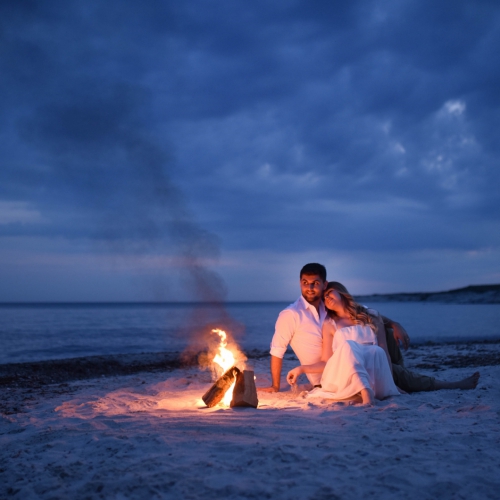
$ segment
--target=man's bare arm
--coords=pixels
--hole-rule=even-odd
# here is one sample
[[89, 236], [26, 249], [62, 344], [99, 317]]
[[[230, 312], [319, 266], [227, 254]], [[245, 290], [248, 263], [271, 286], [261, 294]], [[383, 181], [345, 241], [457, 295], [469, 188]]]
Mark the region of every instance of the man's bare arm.
[[272, 380], [272, 386], [268, 387], [258, 388], [259, 391], [264, 392], [278, 392], [280, 388], [281, 375], [283, 359], [272, 355], [271, 356], [271, 360], [270, 364]]
[[389, 327], [393, 329], [393, 333], [395, 340], [400, 342], [405, 350], [407, 350], [410, 344], [410, 339], [408, 334], [401, 324], [381, 315], [384, 325]]

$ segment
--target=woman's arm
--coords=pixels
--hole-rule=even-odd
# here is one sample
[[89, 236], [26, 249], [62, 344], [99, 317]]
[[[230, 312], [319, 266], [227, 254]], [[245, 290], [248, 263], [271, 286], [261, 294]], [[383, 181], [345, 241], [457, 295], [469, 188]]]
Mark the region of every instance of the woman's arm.
[[393, 371], [391, 359], [388, 351], [384, 324], [380, 317], [373, 317], [373, 322], [376, 327], [375, 333], [377, 338], [378, 345], [383, 349], [386, 355], [392, 376]]
[[323, 322], [322, 331], [322, 353], [321, 360], [326, 363], [330, 358], [333, 354], [332, 346], [334, 334], [335, 334], [336, 330], [333, 324], [327, 319]]
[[326, 363], [322, 361], [309, 365], [301, 365], [289, 371], [287, 375], [287, 380], [290, 385], [296, 384], [299, 376], [304, 373], [322, 373], [324, 369]]
[[287, 380], [290, 385], [292, 385], [296, 383], [299, 376], [304, 373], [322, 373], [327, 361], [333, 355], [332, 346], [333, 336], [336, 331], [334, 327], [329, 321], [325, 320], [322, 329], [322, 352], [321, 361], [310, 365], [301, 365], [289, 371], [287, 375]]

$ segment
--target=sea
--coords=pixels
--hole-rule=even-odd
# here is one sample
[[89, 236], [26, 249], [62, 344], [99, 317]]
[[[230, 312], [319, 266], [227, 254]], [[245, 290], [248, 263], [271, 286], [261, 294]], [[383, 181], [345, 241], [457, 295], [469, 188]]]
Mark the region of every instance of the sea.
[[[0, 364], [18, 363], [99, 355], [133, 354], [156, 352], [179, 352], [184, 350], [191, 341], [186, 332], [186, 324], [192, 330], [203, 325], [195, 323], [215, 312], [212, 305], [199, 305], [183, 303], [69, 303], [31, 304], [18, 303], [14, 304], [0, 304]], [[413, 345], [429, 342], [442, 343], [458, 341], [500, 340], [500, 304], [457, 304], [406, 302], [389, 302], [385, 303], [364, 304], [376, 309], [386, 316], [401, 323], [409, 334]], [[243, 350], [267, 351], [274, 331], [274, 325], [279, 312], [287, 306], [289, 302], [255, 302], [251, 303], [228, 303], [224, 305], [226, 313], [239, 325], [237, 340]]]

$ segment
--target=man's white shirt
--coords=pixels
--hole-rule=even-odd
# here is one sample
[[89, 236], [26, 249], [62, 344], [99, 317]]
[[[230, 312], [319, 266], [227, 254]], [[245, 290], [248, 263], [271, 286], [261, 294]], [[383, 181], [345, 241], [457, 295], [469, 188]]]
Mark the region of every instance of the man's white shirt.
[[[326, 311], [323, 302], [320, 303], [319, 310], [319, 314], [315, 307], [309, 303], [301, 296], [298, 300], [293, 303], [280, 313], [276, 323], [274, 335], [271, 344], [270, 354], [282, 359], [289, 344], [302, 365], [309, 365], [321, 361], [322, 347], [322, 326], [326, 315]], [[319, 384], [321, 379], [321, 373], [310, 373], [306, 376], [313, 385]]]

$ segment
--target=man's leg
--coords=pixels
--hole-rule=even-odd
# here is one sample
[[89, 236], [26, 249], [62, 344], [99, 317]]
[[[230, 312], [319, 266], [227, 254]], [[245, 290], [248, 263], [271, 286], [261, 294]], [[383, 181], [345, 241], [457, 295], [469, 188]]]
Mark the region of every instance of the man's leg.
[[394, 383], [400, 388], [409, 393], [425, 391], [432, 391], [444, 389], [462, 389], [464, 390], [473, 389], [477, 386], [480, 376], [479, 372], [476, 372], [472, 375], [466, 378], [456, 381], [451, 382], [437, 379], [434, 377], [423, 375], [409, 370], [403, 366], [392, 364]]
[[413, 392], [430, 391], [436, 390], [436, 378], [416, 373], [409, 370], [403, 366], [396, 364], [392, 364], [393, 372], [394, 383], [401, 389], [409, 393]]
[[404, 366], [404, 360], [398, 343], [394, 337], [392, 328], [385, 326], [386, 340], [388, 350], [391, 360], [394, 365]]
[[389, 353], [392, 363], [394, 381], [397, 386], [407, 392], [416, 392], [437, 390], [435, 377], [425, 376], [409, 370], [404, 367], [404, 360], [398, 343], [394, 337], [392, 328], [386, 326], [386, 340]]
[[409, 393], [414, 392], [431, 391], [443, 389], [473, 389], [477, 386], [480, 374], [476, 372], [471, 376], [461, 380], [454, 382], [445, 381], [411, 371], [404, 367], [404, 360], [398, 343], [394, 337], [392, 328], [386, 326], [386, 339], [388, 350], [392, 363], [394, 383], [400, 388]]
[[434, 390], [447, 389], [473, 389], [477, 386], [480, 376], [479, 372], [475, 372], [472, 376], [466, 378], [455, 382], [444, 381], [435, 379], [434, 386]]

